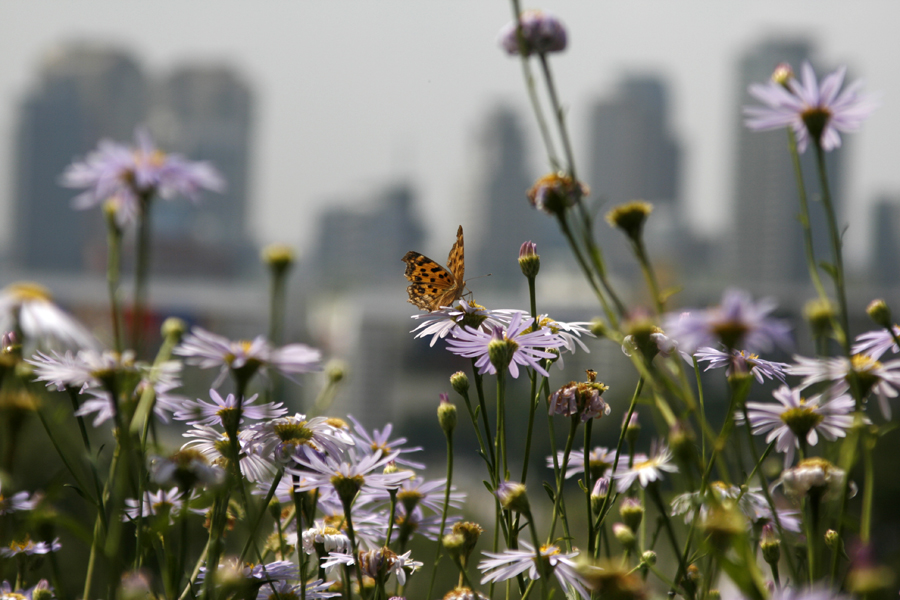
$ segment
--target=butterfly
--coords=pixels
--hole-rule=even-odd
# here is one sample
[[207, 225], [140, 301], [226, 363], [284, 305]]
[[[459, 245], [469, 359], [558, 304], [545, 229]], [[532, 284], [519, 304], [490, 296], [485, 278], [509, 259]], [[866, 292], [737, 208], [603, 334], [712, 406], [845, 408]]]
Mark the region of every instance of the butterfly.
[[408, 301], [423, 310], [431, 312], [437, 310], [442, 306], [452, 306], [462, 295], [465, 287], [464, 274], [464, 252], [463, 229], [461, 224], [458, 229], [456, 241], [450, 251], [446, 269], [433, 260], [415, 251], [408, 252], [401, 260], [406, 263], [405, 277], [413, 283], [406, 288], [409, 296]]

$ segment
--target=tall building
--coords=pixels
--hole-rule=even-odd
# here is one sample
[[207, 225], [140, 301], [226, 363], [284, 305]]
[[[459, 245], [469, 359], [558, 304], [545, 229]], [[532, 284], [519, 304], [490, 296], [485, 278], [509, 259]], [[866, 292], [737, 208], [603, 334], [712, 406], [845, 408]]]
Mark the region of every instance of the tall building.
[[[413, 212], [415, 196], [413, 190], [406, 183], [383, 189], [371, 210], [361, 211], [343, 207], [330, 210], [322, 216], [315, 248], [314, 266], [318, 283], [326, 290], [340, 292], [393, 282], [397, 290], [402, 289], [404, 267], [400, 260], [409, 250], [422, 249], [424, 236], [422, 227]], [[435, 256], [436, 260], [443, 263], [446, 256]]]
[[900, 283], [900, 202], [898, 198], [882, 197], [874, 203], [870, 271], [870, 278], [874, 283], [895, 285]]
[[137, 126], [148, 124], [161, 150], [180, 153], [191, 159], [212, 161], [228, 183], [225, 194], [207, 194], [200, 205], [184, 199], [153, 203], [153, 274], [230, 276], [237, 274], [241, 262], [255, 259], [246, 231], [250, 140], [252, 124], [252, 98], [248, 86], [227, 68], [182, 68], [158, 82], [148, 81], [136, 60], [124, 51], [82, 44], [68, 44], [49, 52], [41, 64], [37, 83], [21, 104], [16, 144], [15, 193], [15, 234], [12, 261], [17, 268], [69, 272], [105, 270], [106, 248], [105, 224], [99, 211], [74, 211], [69, 204], [78, 191], [61, 187], [58, 181], [67, 165], [94, 149], [102, 138], [131, 144]]
[[[671, 129], [669, 93], [665, 83], [660, 77], [649, 75], [627, 75], [621, 80], [612, 96], [597, 101], [591, 110], [588, 124], [589, 138], [587, 177], [593, 200], [602, 203], [601, 215], [617, 204], [634, 200], [648, 201], [654, 205], [654, 212], [647, 224], [646, 237], [651, 253], [674, 258], [673, 252], [682, 252], [690, 246], [679, 206], [682, 158], [681, 148]], [[638, 268], [625, 237], [617, 232], [613, 235], [601, 235], [603, 249], [611, 268], [620, 273], [633, 273]], [[597, 227], [608, 231], [606, 223], [598, 219]]]
[[[807, 267], [799, 215], [798, 189], [784, 131], [754, 132], [745, 127], [741, 113], [735, 109], [737, 133], [737, 151], [735, 155], [734, 236], [730, 244], [733, 249], [731, 267], [742, 280], [759, 285], [787, 283], [806, 277]], [[749, 84], [768, 81], [778, 63], [787, 62], [797, 71], [811, 53], [811, 44], [802, 40], [769, 40], [750, 49], [738, 63], [738, 104], [757, 104], [747, 91]], [[818, 199], [819, 187], [813, 149], [808, 149], [801, 159], [811, 216], [811, 225], [815, 234], [813, 242], [817, 261], [831, 260], [824, 212]], [[846, 145], [841, 151], [829, 153], [827, 162], [832, 197], [836, 210], [840, 213], [842, 155], [846, 153]]]
[[256, 260], [247, 232], [249, 159], [253, 111], [251, 91], [235, 72], [226, 67], [188, 67], [179, 69], [155, 85], [149, 120], [150, 127], [162, 148], [185, 155], [191, 159], [209, 161], [222, 173], [227, 186], [224, 192], [206, 194], [200, 204], [183, 201], [157, 203], [154, 207], [154, 272], [170, 274], [235, 275], [243, 263]]
[[481, 225], [478, 235], [467, 238], [467, 259], [467, 275], [492, 274], [487, 287], [494, 290], [509, 290], [525, 283], [517, 262], [518, 250], [523, 242], [531, 240], [537, 244], [538, 252], [543, 256], [562, 246], [564, 242], [554, 219], [529, 207], [526, 194], [536, 178], [532, 176], [526, 162], [527, 150], [525, 136], [519, 117], [512, 109], [500, 105], [487, 115], [479, 136], [481, 159], [480, 186], [476, 194], [474, 205], [477, 209], [474, 214]]
[[87, 262], [93, 261], [90, 239], [104, 240], [102, 218], [97, 214], [76, 213], [70, 207], [71, 198], [78, 192], [60, 187], [59, 179], [66, 166], [75, 158], [96, 147], [98, 140], [105, 138], [120, 140], [131, 139], [135, 127], [146, 118], [148, 86], [135, 59], [123, 51], [84, 45], [69, 45], [53, 49], [44, 58], [40, 66], [37, 83], [21, 103], [16, 136], [14, 195], [16, 225], [14, 229], [13, 260], [19, 267], [44, 270], [81, 270]]

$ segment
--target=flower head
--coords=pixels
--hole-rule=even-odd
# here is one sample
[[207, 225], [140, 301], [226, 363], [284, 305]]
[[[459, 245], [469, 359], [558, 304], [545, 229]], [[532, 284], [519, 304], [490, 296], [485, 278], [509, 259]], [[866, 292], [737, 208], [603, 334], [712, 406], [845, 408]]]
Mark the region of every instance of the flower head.
[[0, 293], [0, 331], [13, 331], [19, 328], [27, 340], [34, 340], [42, 344], [61, 343], [64, 347], [97, 349], [99, 345], [96, 339], [84, 326], [54, 303], [48, 290], [38, 284], [30, 282], [18, 282], [6, 286]]
[[508, 24], [501, 29], [498, 38], [499, 45], [509, 54], [514, 55], [521, 54], [527, 56], [534, 54], [543, 54], [562, 51], [567, 47], [567, 36], [566, 31], [562, 24], [554, 15], [538, 10], [527, 10], [522, 12], [518, 20]]
[[[821, 395], [808, 398], [801, 397], [801, 389], [792, 389], [784, 385], [772, 393], [778, 403], [747, 402], [747, 415], [754, 434], [768, 433], [766, 440], [768, 444], [776, 440], [776, 450], [785, 453], [785, 467], [793, 462], [795, 448], [799, 448], [801, 443], [812, 445], [816, 445], [819, 433], [831, 441], [844, 436], [854, 420], [849, 414], [853, 409], [855, 404], [852, 398], [847, 395], [832, 397]], [[734, 416], [739, 423], [743, 423], [743, 413], [738, 413]]]
[[522, 312], [515, 312], [506, 328], [494, 327], [492, 334], [469, 327], [463, 328], [456, 332], [456, 337], [447, 340], [448, 348], [454, 354], [476, 359], [475, 366], [481, 374], [487, 373], [495, 374], [499, 368], [509, 368], [510, 374], [516, 379], [519, 374], [518, 365], [526, 366], [545, 376], [549, 376], [540, 363], [540, 359], [551, 359], [557, 355], [545, 350], [563, 346], [564, 342], [561, 337], [544, 328], [530, 332], [533, 319], [524, 317]]
[[889, 331], [885, 329], [881, 329], [860, 334], [856, 339], [851, 351], [855, 354], [865, 354], [876, 360], [880, 359], [883, 354], [890, 350], [895, 354], [900, 353], [900, 346], [897, 345], [894, 339], [894, 335], [900, 336], [900, 327], [893, 325], [893, 334]]
[[632, 467], [613, 474], [617, 484], [617, 492], [622, 493], [628, 490], [638, 480], [641, 487], [645, 488], [651, 483], [661, 479], [663, 470], [671, 473], [678, 472], [678, 468], [672, 464], [672, 453], [666, 445], [658, 445], [651, 453], [650, 457], [643, 461], [634, 463]]
[[0, 517], [13, 512], [33, 510], [39, 501], [41, 496], [35, 495], [29, 496], [28, 492], [22, 491], [9, 496], [2, 495], [2, 485], [0, 485]]
[[786, 322], [769, 316], [776, 306], [772, 299], [763, 299], [755, 303], [747, 292], [730, 288], [724, 293], [720, 305], [709, 309], [688, 311], [684, 313], [666, 315], [664, 329], [668, 335], [676, 341], [680, 350], [692, 354], [698, 347], [713, 346], [719, 341], [728, 349], [742, 348], [748, 352], [769, 351], [775, 345], [785, 348], [791, 347], [790, 327]]
[[220, 374], [213, 386], [218, 387], [230, 370], [240, 376], [250, 378], [257, 370], [264, 372], [271, 367], [289, 379], [292, 375], [314, 371], [320, 369], [321, 351], [302, 344], [290, 344], [280, 348], [273, 348], [261, 335], [250, 341], [233, 341], [195, 326], [191, 331], [173, 351], [174, 354], [186, 357], [186, 362], [204, 368], [220, 367]]
[[705, 371], [725, 367], [727, 378], [736, 373], [751, 373], [759, 383], [764, 383], [765, 378], [770, 380], [777, 379], [785, 384], [785, 370], [791, 366], [786, 363], [776, 362], [760, 359], [758, 355], [733, 349], [730, 353], [712, 348], [704, 347], [699, 349], [693, 354], [698, 363], [709, 362]]
[[540, 178], [527, 192], [527, 197], [532, 206], [550, 215], [560, 215], [568, 208], [576, 204], [579, 199], [588, 195], [589, 189], [586, 185], [575, 181], [567, 175], [559, 173], [551, 173]]
[[478, 568], [483, 574], [481, 583], [504, 581], [526, 572], [529, 579], [535, 580], [541, 578], [541, 572], [546, 572], [545, 568], [551, 570], [564, 590], [570, 585], [584, 598], [590, 598], [590, 593], [586, 591], [584, 579], [578, 574], [574, 560], [578, 552], [563, 553], [558, 546], [551, 544], [540, 547], [541, 560], [545, 563], [539, 570], [535, 548], [526, 542], [520, 542], [521, 550], [509, 550], [499, 553], [483, 552], [487, 559], [480, 562]]
[[[219, 425], [227, 427], [237, 418], [238, 404], [234, 394], [228, 394], [224, 400], [215, 389], [210, 389], [209, 392], [212, 403], [198, 399], [194, 401], [186, 400], [174, 414], [175, 420], [188, 421], [190, 425], [202, 424], [207, 425]], [[245, 419], [260, 420], [280, 417], [288, 413], [281, 403], [274, 403], [254, 404], [259, 396], [255, 394], [242, 400], [240, 413], [241, 423]]]
[[798, 150], [804, 152], [810, 141], [820, 145], [826, 152], [841, 146], [840, 132], [854, 132], [874, 110], [876, 103], [872, 96], [861, 93], [862, 81], [856, 81], [841, 92], [846, 70], [845, 66], [825, 77], [820, 85], [808, 60], [802, 67], [801, 80], [791, 77], [786, 80], [786, 85], [773, 81], [763, 84], [754, 84], [749, 87], [750, 94], [766, 106], [745, 107], [746, 123], [749, 128], [757, 131], [791, 127], [797, 136]]
[[816, 457], [800, 461], [795, 467], [785, 470], [782, 474], [780, 481], [783, 485], [785, 493], [790, 496], [801, 497], [811, 493], [820, 494], [823, 500], [832, 498], [841, 494], [845, 483], [846, 473], [825, 459]]
[[465, 299], [461, 299], [455, 307], [445, 307], [431, 312], [412, 315], [413, 319], [423, 321], [410, 332], [416, 333], [415, 338], [431, 336], [430, 346], [434, 346], [439, 339], [444, 339], [450, 334], [454, 335], [461, 328], [466, 326], [490, 332], [493, 328], [502, 326], [509, 320], [504, 315], [488, 309], [474, 302], [469, 303]]
[[116, 207], [116, 217], [120, 228], [129, 223], [141, 212], [141, 200], [156, 195], [167, 200], [181, 195], [197, 202], [201, 190], [224, 191], [224, 179], [210, 163], [189, 161], [179, 155], [163, 153], [158, 149], [147, 131], [141, 127], [135, 134], [135, 146], [131, 147], [118, 143], [106, 140], [100, 142], [97, 149], [88, 155], [85, 160], [70, 164], [62, 175], [62, 183], [65, 187], [86, 189], [72, 201], [75, 209], [85, 209], [111, 200]]
[[29, 536], [19, 541], [14, 541], [5, 547], [0, 547], [0, 556], [10, 558], [20, 555], [30, 556], [47, 554], [51, 552], [55, 552], [62, 548], [58, 538], [50, 542], [41, 541], [37, 542], [32, 541]]
[[821, 382], [827, 382], [831, 384], [827, 391], [832, 396], [838, 396], [847, 393], [850, 389], [851, 381], [855, 380], [863, 399], [873, 392], [877, 396], [882, 414], [887, 419], [891, 419], [891, 408], [888, 399], [896, 397], [900, 391], [900, 358], [883, 363], [866, 354], [856, 354], [849, 359], [845, 357], [823, 358], [809, 358], [798, 356], [794, 357], [796, 364], [786, 369], [789, 374], [805, 377], [798, 388], [803, 389]]

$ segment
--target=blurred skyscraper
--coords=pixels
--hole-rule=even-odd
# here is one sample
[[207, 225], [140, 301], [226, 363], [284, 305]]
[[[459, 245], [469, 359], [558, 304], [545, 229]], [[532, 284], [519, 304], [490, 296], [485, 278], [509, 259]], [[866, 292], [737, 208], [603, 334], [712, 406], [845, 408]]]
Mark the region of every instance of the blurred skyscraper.
[[122, 140], [131, 139], [135, 127], [146, 117], [148, 86], [137, 62], [124, 51], [83, 45], [68, 45], [55, 48], [46, 55], [40, 67], [37, 84], [21, 104], [15, 143], [14, 196], [16, 225], [14, 229], [13, 262], [22, 268], [48, 270], [82, 270], [87, 262], [92, 262], [89, 240], [98, 239], [101, 247], [104, 241], [102, 217], [97, 214], [76, 213], [70, 207], [70, 200], [77, 193], [59, 186], [59, 179], [65, 167], [75, 158], [94, 148], [101, 137]]
[[248, 157], [251, 132], [251, 95], [248, 87], [226, 68], [185, 68], [157, 83], [147, 80], [135, 58], [122, 50], [72, 43], [55, 49], [47, 55], [38, 72], [38, 82], [21, 104], [15, 154], [15, 238], [12, 261], [16, 268], [70, 272], [90, 271], [101, 272], [105, 269], [105, 225], [99, 211], [74, 211], [69, 204], [78, 191], [60, 187], [59, 180], [67, 164], [93, 150], [102, 138], [131, 144], [136, 126], [148, 124], [162, 150], [182, 153], [193, 160], [210, 160], [222, 173], [229, 187], [224, 195], [208, 193], [199, 207], [184, 199], [154, 203], [154, 273], [174, 275], [235, 275], [240, 257], [253, 256], [246, 234]]
[[[600, 216], [615, 205], [632, 200], [644, 200], [654, 204], [654, 211], [647, 224], [646, 237], [650, 251], [667, 258], [675, 258], [671, 252], [685, 253], [692, 246], [679, 207], [682, 158], [680, 146], [672, 131], [669, 119], [670, 107], [667, 85], [659, 77], [648, 75], [627, 75], [620, 82], [614, 96], [596, 101], [590, 113], [587, 181], [591, 188], [591, 199], [601, 204]], [[634, 272], [637, 266], [624, 235], [608, 231], [606, 223], [598, 219], [603, 248], [611, 267], [618, 272]]]
[[871, 249], [870, 273], [871, 281], [881, 284], [890, 284], [895, 285], [900, 283], [900, 198], [882, 197], [875, 202], [873, 209], [873, 230]]
[[160, 273], [231, 276], [237, 273], [242, 263], [255, 262], [256, 256], [247, 238], [249, 153], [252, 124], [252, 97], [249, 87], [228, 67], [190, 67], [177, 70], [156, 85], [149, 119], [151, 128], [161, 147], [168, 151], [180, 153], [194, 160], [209, 160], [225, 177], [227, 187], [223, 194], [206, 194], [200, 205], [184, 201], [155, 203], [155, 271]]
[[[731, 266], [737, 276], [749, 283], [764, 284], [790, 283], [799, 277], [806, 278], [807, 271], [799, 214], [798, 189], [787, 145], [786, 131], [755, 132], [745, 128], [743, 115], [735, 109], [736, 126], [738, 131], [734, 186], [734, 238], [727, 246], [734, 249]], [[812, 52], [809, 42], [802, 40], [768, 40], [750, 49], [741, 59], [738, 66], [738, 105], [758, 103], [747, 92], [749, 84], [767, 82], [779, 63], [788, 62], [797, 73]], [[819, 188], [813, 148], [809, 148], [801, 158], [814, 235], [816, 261], [830, 260], [826, 221], [819, 198]], [[827, 158], [832, 200], [839, 215], [841, 203], [841, 167], [847, 144], [840, 151], [830, 153]]]
[[[399, 184], [381, 191], [371, 210], [363, 211], [340, 207], [324, 213], [319, 226], [313, 261], [317, 282], [329, 291], [343, 292], [364, 286], [391, 284], [401, 286], [404, 267], [400, 259], [410, 250], [423, 248], [423, 228], [413, 213], [414, 193], [407, 184]], [[433, 257], [440, 262], [445, 264], [446, 255]]]
[[479, 187], [476, 193], [473, 213], [482, 226], [479, 235], [467, 238], [467, 276], [492, 274], [488, 287], [493, 290], [507, 290], [526, 284], [517, 260], [519, 247], [526, 241], [534, 241], [541, 256], [551, 254], [564, 243], [554, 219], [529, 207], [526, 194], [534, 181], [526, 162], [527, 151], [525, 135], [518, 115], [510, 107], [500, 106], [492, 110], [486, 118], [479, 135], [480, 159]]

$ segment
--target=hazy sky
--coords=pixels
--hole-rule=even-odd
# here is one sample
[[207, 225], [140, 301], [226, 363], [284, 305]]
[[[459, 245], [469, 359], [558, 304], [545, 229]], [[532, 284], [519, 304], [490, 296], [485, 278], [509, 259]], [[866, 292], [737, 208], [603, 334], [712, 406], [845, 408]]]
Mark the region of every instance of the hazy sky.
[[[42, 54], [57, 43], [83, 39], [132, 49], [151, 75], [187, 63], [232, 63], [256, 91], [257, 120], [252, 168], [253, 234], [259, 242], [284, 241], [302, 248], [310, 241], [317, 211], [330, 202], [356, 200], [388, 183], [407, 177], [415, 183], [430, 232], [439, 234], [442, 248], [459, 223], [479, 218], [469, 199], [478, 165], [476, 139], [486, 111], [501, 101], [520, 107], [529, 131], [535, 173], [545, 169], [525, 97], [519, 65], [496, 47], [496, 33], [512, 16], [505, 0], [252, 1], [218, 0], [90, 1], [4, 0], [0, 5], [0, 211], [2, 239], [8, 237], [11, 195], [10, 162], [17, 103], [35, 81]], [[854, 138], [848, 178], [852, 225], [847, 237], [851, 259], [866, 251], [866, 208], [875, 194], [900, 190], [900, 169], [895, 156], [900, 125], [900, 70], [897, 65], [900, 2], [775, 1], [757, 2], [630, 0], [625, 2], [548, 0], [537, 6], [553, 11], [569, 26], [570, 50], [551, 59], [583, 163], [586, 141], [581, 135], [591, 100], [610, 91], [624, 70], [662, 73], [671, 85], [675, 130], [686, 150], [685, 198], [697, 210], [697, 228], [709, 232], [729, 226], [734, 128], [743, 98], [737, 96], [734, 63], [746, 48], [773, 35], [798, 34], [813, 38], [823, 64], [846, 64], [869, 90], [880, 92], [883, 106]]]

